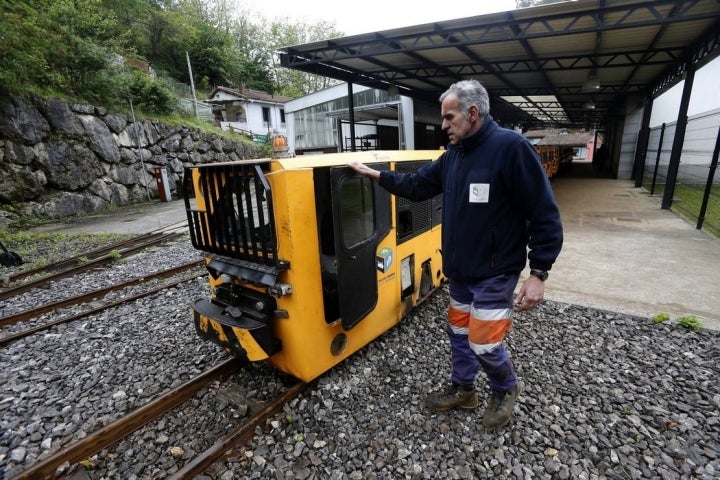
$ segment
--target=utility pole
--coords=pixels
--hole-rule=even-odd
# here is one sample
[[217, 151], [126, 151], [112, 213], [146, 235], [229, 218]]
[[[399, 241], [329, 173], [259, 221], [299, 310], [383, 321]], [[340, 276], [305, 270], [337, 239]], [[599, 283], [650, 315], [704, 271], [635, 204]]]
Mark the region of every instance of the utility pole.
[[190, 82], [193, 99], [194, 112], [197, 119], [199, 118], [198, 111], [197, 102], [194, 83], [193, 76], [190, 59], [188, 51], [186, 51], [186, 57], [188, 66]]

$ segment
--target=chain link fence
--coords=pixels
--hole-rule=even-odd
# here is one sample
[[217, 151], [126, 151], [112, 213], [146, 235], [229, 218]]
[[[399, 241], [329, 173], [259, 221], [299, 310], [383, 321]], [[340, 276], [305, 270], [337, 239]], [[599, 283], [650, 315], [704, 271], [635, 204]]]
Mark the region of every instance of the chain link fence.
[[[701, 228], [714, 235], [720, 237], [720, 178], [716, 172], [718, 161], [718, 151], [720, 144], [720, 110], [715, 110], [688, 118], [672, 200], [671, 209], [687, 218]], [[653, 195], [663, 196], [666, 189], [671, 154], [677, 124], [671, 123], [652, 128], [650, 132], [641, 185]]]

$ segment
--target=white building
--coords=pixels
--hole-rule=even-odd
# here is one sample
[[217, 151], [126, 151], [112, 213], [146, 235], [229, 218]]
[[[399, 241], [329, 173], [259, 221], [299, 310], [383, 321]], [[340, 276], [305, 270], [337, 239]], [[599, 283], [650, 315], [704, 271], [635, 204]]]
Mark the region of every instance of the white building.
[[255, 139], [264, 139], [268, 135], [282, 135], [287, 136], [285, 109], [286, 102], [291, 101], [290, 97], [273, 95], [256, 90], [242, 88], [238, 90], [224, 87], [216, 87], [206, 102], [213, 105], [213, 113], [222, 130], [227, 131], [233, 131], [246, 134]]

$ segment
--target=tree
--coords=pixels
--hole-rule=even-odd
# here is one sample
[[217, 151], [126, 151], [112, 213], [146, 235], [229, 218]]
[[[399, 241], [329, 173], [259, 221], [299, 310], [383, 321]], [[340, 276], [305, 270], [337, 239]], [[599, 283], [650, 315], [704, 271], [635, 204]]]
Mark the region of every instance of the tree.
[[316, 24], [310, 24], [300, 21], [294, 21], [288, 17], [277, 19], [270, 25], [268, 39], [268, 50], [272, 52], [272, 69], [277, 92], [290, 97], [298, 97], [321, 90], [337, 83], [337, 81], [329, 78], [289, 69], [281, 66], [277, 51], [284, 47], [342, 36], [341, 32], [337, 31], [334, 22], [323, 21]]
[[11, 0], [0, 0], [2, 11], [0, 18], [0, 90], [7, 92], [16, 92], [28, 85], [40, 85], [54, 83], [54, 73], [49, 66], [45, 54], [50, 45], [46, 36], [42, 34], [41, 19], [38, 10], [26, 2], [15, 2]]
[[282, 18], [269, 23], [259, 14], [248, 10], [238, 11], [233, 0], [66, 0], [0, 0], [0, 90], [19, 93], [33, 91], [46, 95], [74, 97], [108, 106], [126, 102], [127, 93], [150, 92], [155, 110], [165, 110], [172, 100], [166, 93], [167, 86], [150, 77], [143, 79], [137, 73], [147, 74], [144, 63], [174, 81], [189, 82], [186, 53], [190, 56], [195, 84], [208, 90], [215, 86], [245, 87], [296, 97], [316, 91], [332, 84], [333, 80], [283, 68], [276, 53], [280, 47], [340, 36], [332, 23], [324, 22], [313, 25]]

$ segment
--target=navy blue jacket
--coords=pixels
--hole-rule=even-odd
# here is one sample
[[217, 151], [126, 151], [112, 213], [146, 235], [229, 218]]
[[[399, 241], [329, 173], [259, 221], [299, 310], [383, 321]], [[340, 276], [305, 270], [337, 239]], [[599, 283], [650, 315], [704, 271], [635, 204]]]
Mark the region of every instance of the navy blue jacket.
[[436, 160], [425, 165], [413, 173], [380, 172], [379, 185], [394, 194], [418, 201], [443, 193], [442, 232], [443, 273], [449, 278], [467, 281], [478, 280], [502, 274], [517, 274], [523, 270], [528, 259], [532, 269], [550, 270], [562, 247], [563, 235], [559, 211], [548, 178], [532, 145], [519, 133], [500, 127], [488, 114], [480, 131], [464, 139], [457, 145], [449, 144], [447, 150]]

